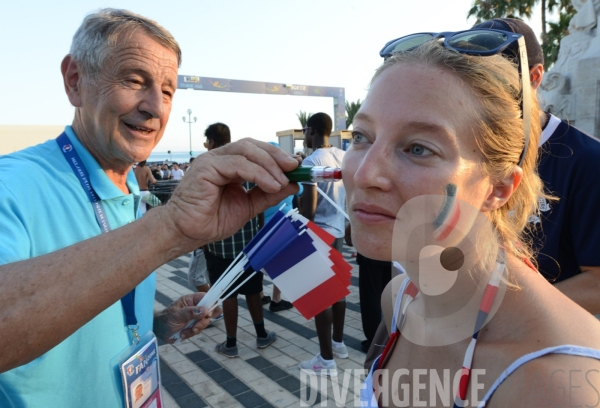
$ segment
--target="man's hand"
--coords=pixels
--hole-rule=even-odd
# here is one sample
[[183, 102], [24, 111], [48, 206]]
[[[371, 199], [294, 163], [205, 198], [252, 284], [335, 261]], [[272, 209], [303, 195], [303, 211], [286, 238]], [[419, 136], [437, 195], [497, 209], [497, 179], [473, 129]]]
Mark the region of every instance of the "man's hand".
[[185, 327], [190, 320], [198, 320], [191, 328], [186, 329], [181, 332], [181, 339], [185, 339], [198, 334], [210, 324], [210, 318], [219, 316], [222, 312], [219, 307], [215, 308], [209, 315], [206, 308], [196, 306], [200, 300], [204, 297], [205, 293], [196, 293], [183, 296], [161, 312], [155, 315], [153, 330], [158, 337], [169, 343], [175, 342], [169, 339], [172, 335]]
[[[251, 139], [244, 139], [204, 153], [196, 158], [165, 208], [167, 227], [172, 226], [182, 242], [183, 252], [192, 250], [204, 244], [231, 236], [243, 226], [248, 220], [279, 202], [284, 198], [299, 191], [297, 185], [289, 182], [283, 173], [295, 169], [299, 163], [297, 159], [275, 146]], [[258, 185], [249, 191], [245, 191], [242, 184], [245, 180]]]

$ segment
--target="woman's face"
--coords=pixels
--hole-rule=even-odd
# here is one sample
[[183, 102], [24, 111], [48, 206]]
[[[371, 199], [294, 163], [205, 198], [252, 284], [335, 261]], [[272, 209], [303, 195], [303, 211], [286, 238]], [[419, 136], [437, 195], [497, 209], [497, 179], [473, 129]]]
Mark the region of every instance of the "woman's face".
[[353, 120], [353, 143], [343, 159], [343, 177], [352, 229], [352, 240], [358, 252], [372, 259], [390, 260], [393, 228], [397, 213], [405, 202], [416, 196], [427, 194], [444, 194], [446, 186], [451, 182], [458, 187], [457, 197], [485, 212], [486, 203], [493, 190], [492, 182], [482, 169], [482, 156], [474, 137], [476, 100], [469, 88], [450, 72], [420, 64], [401, 64], [386, 69], [373, 83], [367, 97]]

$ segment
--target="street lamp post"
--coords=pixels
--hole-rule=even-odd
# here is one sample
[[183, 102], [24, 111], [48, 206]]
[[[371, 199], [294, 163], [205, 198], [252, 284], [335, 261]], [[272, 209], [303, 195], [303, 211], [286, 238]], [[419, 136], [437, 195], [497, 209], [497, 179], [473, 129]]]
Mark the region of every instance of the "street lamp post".
[[188, 119], [187, 121], [184, 115], [183, 119], [184, 123], [188, 123], [189, 124], [189, 128], [190, 148], [190, 157], [192, 157], [193, 156], [192, 145], [191, 124], [196, 122], [197, 120], [196, 116], [195, 118], [194, 116], [193, 121], [192, 120], [191, 113], [192, 115], [192, 110], [190, 109], [187, 110], [188, 115]]

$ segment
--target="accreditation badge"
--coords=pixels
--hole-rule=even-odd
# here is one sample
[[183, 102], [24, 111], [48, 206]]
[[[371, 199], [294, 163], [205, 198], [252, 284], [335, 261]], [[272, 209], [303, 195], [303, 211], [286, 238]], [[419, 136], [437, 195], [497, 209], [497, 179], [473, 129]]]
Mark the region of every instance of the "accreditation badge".
[[139, 343], [132, 346], [121, 356], [119, 365], [124, 389], [125, 405], [126, 408], [163, 408], [161, 393], [158, 348], [157, 340], [152, 331], [140, 338]]

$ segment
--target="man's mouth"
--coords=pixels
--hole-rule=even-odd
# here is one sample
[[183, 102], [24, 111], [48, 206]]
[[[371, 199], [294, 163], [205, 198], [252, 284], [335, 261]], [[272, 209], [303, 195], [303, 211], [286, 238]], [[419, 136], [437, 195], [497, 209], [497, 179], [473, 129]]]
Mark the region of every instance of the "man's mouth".
[[148, 128], [140, 126], [133, 125], [126, 123], [125, 124], [126, 126], [131, 129], [142, 133], [143, 134], [147, 134], [153, 131], [153, 129]]

